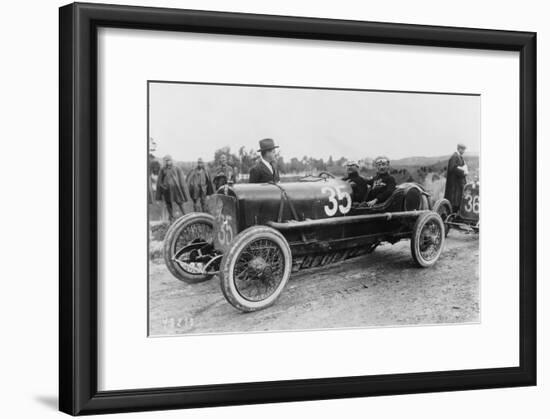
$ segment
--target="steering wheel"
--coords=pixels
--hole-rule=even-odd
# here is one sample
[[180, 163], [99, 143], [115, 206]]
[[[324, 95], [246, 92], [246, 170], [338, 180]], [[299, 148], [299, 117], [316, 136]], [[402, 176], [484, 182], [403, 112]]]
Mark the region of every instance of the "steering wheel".
[[335, 179], [336, 177], [331, 173], [327, 171], [321, 171], [320, 173], [319, 171], [318, 177], [326, 178], [330, 178]]

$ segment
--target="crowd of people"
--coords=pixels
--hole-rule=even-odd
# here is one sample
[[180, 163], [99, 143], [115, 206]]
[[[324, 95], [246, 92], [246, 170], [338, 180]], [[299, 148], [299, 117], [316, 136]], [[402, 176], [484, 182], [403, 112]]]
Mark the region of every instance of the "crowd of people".
[[[179, 207], [181, 214], [185, 214], [183, 204], [191, 199], [195, 212], [207, 211], [207, 197], [224, 185], [236, 183], [237, 179], [237, 169], [228, 163], [226, 155], [222, 154], [212, 177], [202, 158], [198, 159], [195, 167], [185, 176], [182, 169], [174, 164], [172, 157], [168, 155], [163, 158], [163, 165], [158, 164], [151, 169], [151, 193], [157, 201], [164, 201], [170, 222], [174, 221], [174, 203]], [[385, 202], [392, 194], [396, 187], [396, 180], [390, 173], [390, 159], [385, 156], [379, 156], [373, 161], [377, 173], [368, 179], [359, 174], [359, 164], [353, 160], [347, 163], [347, 174], [343, 179], [351, 184], [353, 201], [371, 207]], [[259, 141], [258, 158], [255, 165], [250, 169], [248, 183], [276, 183], [280, 181], [280, 177], [276, 162], [276, 149], [280, 147], [270, 138], [266, 138]], [[462, 192], [468, 172], [463, 156], [466, 146], [459, 142], [456, 151], [449, 160], [447, 170], [447, 178], [445, 190], [445, 198], [449, 200], [454, 210], [458, 209], [462, 198]]]
[[179, 208], [181, 214], [185, 214], [184, 203], [192, 200], [194, 212], [207, 212], [206, 198], [220, 187], [226, 184], [236, 183], [236, 169], [228, 163], [225, 155], [221, 156], [212, 177], [202, 158], [198, 159], [194, 168], [185, 176], [183, 170], [175, 164], [171, 156], [167, 155], [162, 158], [162, 165], [154, 160], [150, 170], [150, 203], [154, 200], [164, 202], [170, 223], [174, 220], [174, 204]]
[[[384, 156], [379, 156], [374, 161], [374, 165], [377, 171], [376, 175], [370, 178], [364, 178], [359, 173], [359, 165], [353, 161], [347, 162], [347, 176], [342, 179], [351, 183], [353, 194], [353, 202], [364, 203], [369, 207], [385, 202], [391, 195], [396, 187], [396, 182], [394, 177], [389, 174], [390, 162], [388, 158]], [[453, 212], [458, 212], [462, 199], [462, 195], [468, 173], [468, 167], [463, 158], [466, 147], [463, 143], [457, 143], [457, 151], [453, 153], [448, 162], [447, 166], [444, 198], [448, 200], [452, 207]]]

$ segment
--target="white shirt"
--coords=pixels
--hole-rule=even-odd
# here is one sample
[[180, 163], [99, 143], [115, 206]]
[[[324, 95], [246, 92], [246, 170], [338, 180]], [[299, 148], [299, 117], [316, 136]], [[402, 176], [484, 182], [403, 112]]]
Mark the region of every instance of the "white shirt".
[[267, 166], [267, 167], [271, 173], [272, 175], [273, 173], [273, 169], [272, 165], [268, 162], [261, 156], [260, 155], [260, 160], [262, 161], [265, 166]]

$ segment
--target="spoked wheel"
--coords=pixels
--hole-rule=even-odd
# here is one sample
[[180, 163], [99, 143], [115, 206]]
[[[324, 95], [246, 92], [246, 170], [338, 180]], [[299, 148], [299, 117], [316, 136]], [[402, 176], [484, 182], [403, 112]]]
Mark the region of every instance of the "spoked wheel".
[[281, 233], [269, 227], [263, 226], [254, 226], [245, 230], [236, 236], [229, 250], [224, 254], [221, 264], [221, 285], [222, 291], [228, 302], [241, 311], [248, 312], [263, 309], [273, 304], [281, 293], [289, 279], [292, 265], [292, 257], [288, 243]]
[[440, 199], [434, 204], [433, 211], [439, 214], [443, 221], [445, 226], [445, 238], [449, 234], [450, 227], [447, 222], [452, 214], [452, 208], [450, 202], [446, 199]]
[[429, 212], [421, 215], [416, 221], [411, 239], [411, 250], [412, 256], [416, 264], [421, 267], [429, 267], [436, 263], [442, 251], [445, 239], [445, 227], [440, 215], [434, 212]]
[[171, 273], [178, 279], [188, 283], [198, 283], [212, 278], [213, 274], [204, 274], [204, 266], [215, 256], [212, 244], [213, 230], [213, 225], [214, 219], [212, 215], [205, 213], [192, 213], [183, 216], [174, 222], [167, 232], [164, 242], [163, 254], [166, 265]]

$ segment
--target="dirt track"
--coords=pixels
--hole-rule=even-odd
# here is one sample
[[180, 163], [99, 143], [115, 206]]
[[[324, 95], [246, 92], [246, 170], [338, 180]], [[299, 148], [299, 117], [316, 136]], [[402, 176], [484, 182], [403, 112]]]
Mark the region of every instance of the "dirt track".
[[440, 259], [434, 267], [426, 269], [415, 268], [410, 253], [409, 241], [379, 247], [371, 254], [326, 267], [305, 270], [292, 275], [284, 291], [274, 305], [262, 311], [250, 313], [242, 313], [233, 308], [222, 295], [217, 277], [204, 283], [189, 285], [174, 278], [160, 261], [150, 263], [150, 335], [168, 335], [194, 333], [211, 333], [378, 326], [474, 322], [479, 321], [479, 252], [477, 235], [451, 231]]

